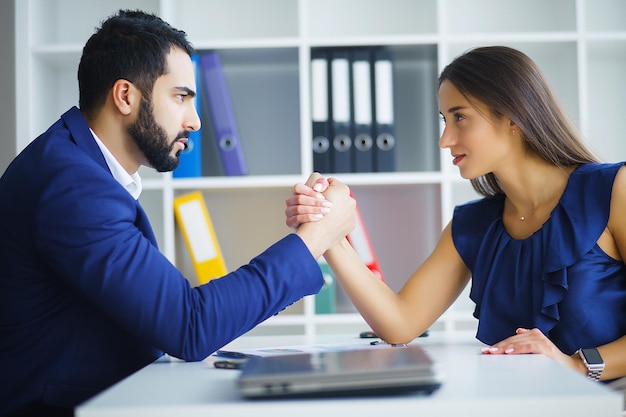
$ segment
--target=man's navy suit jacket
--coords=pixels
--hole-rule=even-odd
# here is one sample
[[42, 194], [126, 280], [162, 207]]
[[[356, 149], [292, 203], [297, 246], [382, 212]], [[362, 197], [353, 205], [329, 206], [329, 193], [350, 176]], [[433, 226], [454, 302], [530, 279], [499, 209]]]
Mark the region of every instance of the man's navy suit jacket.
[[191, 361], [204, 359], [217, 349], [305, 295], [316, 293], [323, 283], [317, 263], [299, 237], [289, 234], [246, 265], [222, 278], [194, 288], [159, 251], [147, 217], [140, 205], [112, 176], [81, 112], [75, 106], [16, 157], [0, 179], [0, 415], [10, 415], [20, 410], [36, 414], [40, 409], [52, 414], [55, 406], [64, 412], [158, 358], [165, 352], [175, 357]]

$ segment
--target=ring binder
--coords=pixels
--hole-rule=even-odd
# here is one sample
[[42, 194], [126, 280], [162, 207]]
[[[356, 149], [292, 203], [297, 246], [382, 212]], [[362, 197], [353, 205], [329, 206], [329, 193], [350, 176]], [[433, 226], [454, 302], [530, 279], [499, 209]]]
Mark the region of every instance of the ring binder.
[[333, 172], [352, 172], [352, 136], [350, 98], [350, 58], [348, 50], [337, 50], [331, 52], [331, 74], [330, 78], [331, 92], [331, 105], [332, 123], [331, 127], [332, 135], [332, 155], [331, 159]]
[[175, 216], [183, 235], [186, 244], [189, 250], [199, 284], [204, 284], [212, 279], [226, 275], [227, 270], [217, 238], [202, 193], [198, 191], [176, 197], [174, 201], [174, 208]]
[[374, 65], [374, 86], [375, 124], [376, 136], [374, 156], [374, 167], [377, 172], [390, 171], [395, 171], [396, 167], [395, 152], [395, 136], [393, 94], [393, 67], [391, 53], [387, 48], [379, 48], [375, 50]]
[[[357, 201], [356, 212], [356, 225], [352, 232], [347, 236], [348, 240], [353, 247], [355, 251], [370, 270], [384, 282], [385, 280], [376, 254], [373, 247], [370, 236], [365, 225], [360, 209]], [[351, 192], [352, 197], [356, 200], [355, 195]]]
[[224, 174], [228, 176], [244, 175], [248, 173], [234, 113], [226, 80], [223, 72], [221, 60], [217, 52], [212, 51], [201, 55], [200, 60], [204, 84], [204, 91], [217, 141]]
[[[202, 134], [200, 129], [189, 132], [189, 136], [184, 149], [180, 154], [179, 159], [179, 166], [172, 172], [173, 178], [192, 177], [198, 177], [202, 176]], [[196, 76], [196, 95], [194, 99], [197, 113], [200, 114], [201, 109], [200, 78], [200, 63], [198, 54], [193, 54], [191, 57], [193, 63]]]
[[369, 49], [355, 49], [352, 54], [352, 86], [353, 98], [354, 156], [354, 172], [373, 172], [374, 170], [372, 127], [372, 112], [371, 75], [372, 75]]
[[336, 279], [334, 273], [324, 258], [319, 258], [318, 263], [323, 274], [324, 284], [320, 291], [315, 296], [315, 314], [334, 314], [336, 311]]
[[328, 52], [314, 48], [311, 52], [311, 82], [312, 114], [312, 133], [313, 167], [315, 171], [325, 173], [331, 171], [331, 154], [329, 116], [329, 109], [328, 56]]

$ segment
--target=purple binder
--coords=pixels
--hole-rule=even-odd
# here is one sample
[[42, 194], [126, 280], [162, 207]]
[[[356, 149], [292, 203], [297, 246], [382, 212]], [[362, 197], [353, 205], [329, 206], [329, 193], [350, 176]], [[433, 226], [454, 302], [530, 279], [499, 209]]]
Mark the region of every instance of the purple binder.
[[217, 142], [224, 173], [227, 176], [245, 175], [248, 173], [243, 151], [227, 84], [222, 68], [221, 60], [217, 52], [207, 52], [200, 55], [200, 62], [202, 74], [203, 88]]

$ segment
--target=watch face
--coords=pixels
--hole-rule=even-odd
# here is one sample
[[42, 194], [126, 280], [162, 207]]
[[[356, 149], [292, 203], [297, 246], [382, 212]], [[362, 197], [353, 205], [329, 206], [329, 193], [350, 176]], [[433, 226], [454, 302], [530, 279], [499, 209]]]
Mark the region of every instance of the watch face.
[[604, 362], [599, 353], [597, 349], [581, 349], [581, 352], [585, 359], [588, 364], [593, 365], [599, 364], [603, 364]]

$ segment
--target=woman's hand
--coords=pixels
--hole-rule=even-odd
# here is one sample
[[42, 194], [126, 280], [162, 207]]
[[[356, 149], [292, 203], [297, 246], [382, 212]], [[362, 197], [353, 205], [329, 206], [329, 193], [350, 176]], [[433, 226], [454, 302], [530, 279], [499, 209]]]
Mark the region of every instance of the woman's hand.
[[286, 203], [287, 207], [285, 211], [287, 226], [297, 230], [300, 224], [319, 220], [329, 213], [332, 206], [331, 202], [327, 200], [323, 193], [329, 186], [329, 181], [318, 173], [314, 172], [307, 180], [305, 184], [296, 184], [293, 189], [292, 195], [286, 199]]
[[[306, 184], [299, 184], [294, 187], [294, 195], [286, 200], [287, 205], [286, 216], [288, 225], [296, 229], [296, 233], [301, 237], [315, 258], [322, 256], [329, 249], [345, 239], [346, 235], [352, 232], [356, 223], [356, 203], [352, 196], [348, 186], [333, 178], [326, 180], [317, 174], [309, 178]], [[332, 211], [330, 205], [332, 201]]]
[[560, 351], [540, 330], [536, 328], [532, 329], [518, 328], [515, 335], [508, 338], [489, 347], [482, 348], [483, 354], [542, 354], [564, 365], [581, 372], [579, 361], [574, 356], [569, 356]]

